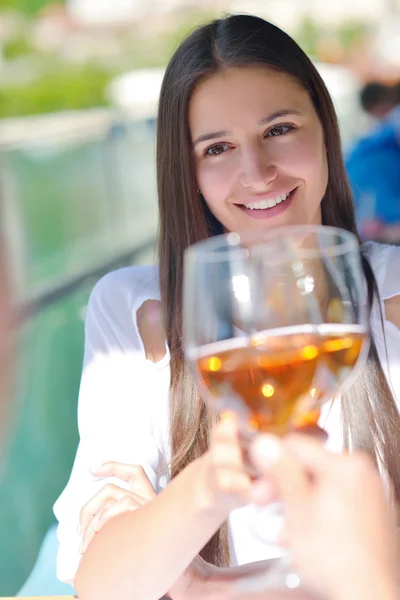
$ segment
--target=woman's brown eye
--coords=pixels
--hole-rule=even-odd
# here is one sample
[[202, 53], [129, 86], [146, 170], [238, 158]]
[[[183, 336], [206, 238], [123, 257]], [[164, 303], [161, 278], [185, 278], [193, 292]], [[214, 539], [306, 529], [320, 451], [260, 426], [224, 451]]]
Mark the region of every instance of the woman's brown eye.
[[277, 126], [271, 129], [267, 134], [267, 136], [274, 137], [284, 135], [293, 129], [294, 128], [284, 125], [280, 125], [282, 126]]
[[225, 144], [215, 144], [217, 145], [212, 146], [206, 150], [205, 154], [209, 156], [213, 156], [218, 155], [222, 153], [227, 149], [227, 145]]

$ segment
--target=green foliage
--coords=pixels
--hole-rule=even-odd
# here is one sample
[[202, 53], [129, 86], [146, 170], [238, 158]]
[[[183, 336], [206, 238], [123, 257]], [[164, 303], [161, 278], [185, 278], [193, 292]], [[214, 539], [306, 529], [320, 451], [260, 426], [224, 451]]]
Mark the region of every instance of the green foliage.
[[163, 31], [155, 34], [146, 30], [140, 29], [136, 30], [125, 40], [124, 67], [126, 69], [157, 67], [162, 67], [166, 66], [170, 58], [182, 40], [194, 29], [203, 23], [205, 23], [218, 16], [220, 13], [196, 9], [180, 14], [175, 14], [173, 21], [173, 25], [167, 25]]
[[[121, 33], [118, 40], [120, 47], [119, 55], [106, 60], [104, 56], [98, 59], [98, 63], [78, 65], [67, 64], [60, 51], [59, 56], [50, 56], [32, 47], [30, 34], [30, 24], [34, 20], [27, 18], [14, 34], [4, 45], [3, 51], [5, 59], [11, 62], [16, 59], [25, 59], [35, 78], [24, 85], [3, 84], [0, 88], [0, 118], [30, 114], [37, 114], [64, 110], [83, 109], [95, 106], [103, 106], [107, 104], [104, 94], [105, 86], [114, 74], [136, 68], [165, 66], [174, 51], [184, 37], [199, 24], [216, 17], [216, 12], [195, 9], [174, 14], [163, 30], [131, 26], [129, 32]], [[330, 41], [346, 51], [367, 28], [362, 22], [348, 22], [336, 27], [329, 27], [317, 24], [311, 17], [307, 17], [301, 23], [295, 38], [309, 56], [320, 58], [321, 42]], [[45, 5], [54, 4], [53, 0], [0, 0], [0, 9], [7, 7], [32, 15]]]
[[342, 24], [338, 29], [337, 33], [339, 41], [343, 48], [348, 49], [355, 42], [367, 32], [369, 31], [369, 27], [366, 23], [359, 21], [349, 21]]
[[369, 30], [369, 26], [363, 21], [346, 21], [339, 25], [335, 26], [330, 26], [317, 24], [311, 17], [305, 17], [302, 21], [294, 37], [305, 52], [309, 55], [315, 57], [318, 53], [318, 49], [320, 42], [329, 38], [337, 40], [338, 44], [343, 51], [348, 50], [357, 39]]
[[28, 114], [38, 114], [59, 111], [90, 108], [96, 106], [106, 106], [107, 102], [104, 93], [105, 88], [110, 78], [110, 74], [105, 72], [96, 66], [86, 65], [75, 67], [60, 65], [57, 70], [52, 70], [23, 86], [11, 86], [0, 88], [0, 118], [18, 116]]
[[311, 56], [315, 56], [319, 39], [321, 35], [321, 31], [314, 20], [309, 17], [305, 17], [302, 21], [295, 36], [297, 42], [306, 53]]
[[63, 0], [0, 0], [0, 11], [4, 9], [8, 10], [12, 10], [16, 12], [27, 15], [33, 15], [37, 13], [42, 8], [51, 4], [64, 4]]
[[[71, 65], [60, 55], [50, 56], [32, 47], [29, 34], [30, 28], [28, 24], [34, 21], [27, 18], [24, 23], [24, 31], [20, 30], [6, 43], [3, 50], [5, 59], [11, 62], [16, 59], [25, 59], [35, 78], [25, 83], [0, 85], [0, 118], [4, 118], [32, 114], [41, 114], [65, 110], [83, 109], [108, 104], [104, 92], [107, 84], [114, 74], [137, 68], [165, 66], [176, 47], [187, 34], [200, 23], [215, 18], [216, 13], [195, 9], [190, 11], [176, 14], [162, 32], [158, 31], [149, 32], [133, 26], [129, 33], [120, 35], [120, 56], [107, 61], [102, 56], [101, 61], [80, 65]], [[48, 0], [0, 0], [0, 10], [7, 7], [29, 15], [46, 5], [54, 3]]]
[[7, 60], [13, 60], [34, 52], [34, 49], [32, 45], [28, 40], [26, 36], [20, 35], [6, 41], [3, 45], [3, 57]]
[[206, 23], [220, 16], [220, 12], [203, 11], [199, 10], [194, 10], [187, 13], [184, 18], [177, 22], [176, 26], [168, 31], [165, 32], [165, 42], [170, 57], [181, 42], [189, 33], [202, 24]]

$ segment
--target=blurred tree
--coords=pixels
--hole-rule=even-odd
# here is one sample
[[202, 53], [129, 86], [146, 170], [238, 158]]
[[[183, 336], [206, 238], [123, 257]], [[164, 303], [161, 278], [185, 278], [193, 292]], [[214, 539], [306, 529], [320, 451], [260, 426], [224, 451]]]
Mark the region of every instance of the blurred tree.
[[371, 27], [366, 24], [366, 22], [358, 21], [347, 21], [340, 25], [337, 32], [338, 37], [339, 41], [342, 46], [346, 50], [350, 48], [360, 39], [368, 32], [370, 31]]
[[301, 22], [295, 35], [295, 39], [306, 53], [310, 56], [314, 58], [329, 62], [341, 62], [346, 52], [352, 48], [371, 28], [365, 21], [359, 20], [345, 21], [339, 24], [330, 26], [322, 24], [319, 24], [310, 17], [305, 17]]
[[28, 40], [27, 36], [22, 35], [18, 35], [5, 41], [3, 44], [3, 55], [4, 59], [8, 60], [12, 60], [18, 58], [25, 55], [33, 53], [35, 49], [31, 42]]
[[154, 29], [150, 27], [139, 27], [131, 31], [128, 35], [125, 41], [125, 50], [123, 54], [123, 68], [127, 70], [137, 68], [161, 67], [166, 66], [170, 58], [182, 40], [190, 32], [201, 24], [213, 19], [220, 14], [216, 11], [206, 10], [199, 8], [175, 13], [165, 23], [162, 27]]
[[41, 9], [46, 6], [52, 4], [64, 4], [63, 0], [0, 0], [0, 11], [4, 9], [9, 9], [14, 10], [23, 14], [29, 15], [33, 15]]
[[294, 37], [303, 50], [310, 56], [315, 56], [316, 54], [318, 43], [320, 39], [321, 33], [321, 27], [310, 17], [305, 17], [301, 22]]
[[19, 116], [29, 114], [40, 114], [58, 111], [83, 109], [108, 105], [104, 94], [105, 88], [112, 75], [95, 66], [87, 64], [80, 67], [64, 65], [58, 65], [58, 69], [53, 69], [43, 74], [36, 79], [20, 86], [8, 86], [0, 88], [0, 118]]

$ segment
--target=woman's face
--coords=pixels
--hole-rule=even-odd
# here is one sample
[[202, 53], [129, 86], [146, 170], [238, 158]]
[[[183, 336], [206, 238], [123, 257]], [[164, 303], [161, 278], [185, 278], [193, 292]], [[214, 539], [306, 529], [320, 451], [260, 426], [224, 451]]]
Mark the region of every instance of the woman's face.
[[194, 153], [198, 187], [212, 212], [227, 231], [234, 231], [298, 224], [321, 224], [320, 204], [328, 183], [328, 169], [323, 130], [308, 93], [292, 77], [265, 67], [253, 66], [227, 69], [201, 82], [194, 91], [189, 108], [189, 124]]

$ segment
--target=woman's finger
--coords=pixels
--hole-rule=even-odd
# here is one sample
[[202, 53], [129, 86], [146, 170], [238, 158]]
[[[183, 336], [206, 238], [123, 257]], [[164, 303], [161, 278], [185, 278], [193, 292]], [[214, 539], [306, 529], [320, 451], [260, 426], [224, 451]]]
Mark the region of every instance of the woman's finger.
[[320, 474], [326, 472], [329, 463], [330, 465], [342, 460], [343, 454], [337, 455], [326, 450], [318, 437], [299, 434], [295, 433], [287, 436], [283, 442], [287, 450], [292, 453], [301, 465], [311, 476]]
[[230, 469], [242, 472], [244, 469], [244, 457], [241, 449], [238, 444], [223, 441], [221, 442], [216, 442], [211, 449], [211, 460], [214, 466], [218, 468], [230, 468]]
[[120, 500], [112, 505], [104, 509], [100, 514], [97, 521], [96, 526], [96, 532], [100, 531], [104, 526], [107, 522], [116, 516], [123, 513], [136, 510], [147, 504], [148, 500], [142, 499], [142, 501], [135, 500], [132, 496], [126, 496]]
[[310, 490], [310, 481], [306, 471], [297, 459], [297, 456], [288, 451], [285, 443], [273, 436], [262, 434], [255, 439], [250, 451], [253, 462], [260, 474], [273, 477], [275, 482], [280, 496], [287, 505], [295, 502], [297, 508], [303, 505], [303, 501], [307, 498]]
[[127, 482], [129, 485], [131, 490], [138, 494], [147, 498], [151, 498], [155, 496], [155, 491], [142, 466], [138, 465], [132, 465], [114, 461], [110, 461], [99, 466], [91, 467], [91, 473], [97, 477], [112, 477], [120, 479]]
[[313, 425], [307, 424], [297, 429], [294, 435], [299, 434], [306, 435], [318, 440], [323, 443], [328, 439], [328, 435], [326, 431], [317, 425]]
[[250, 491], [249, 498], [249, 503], [264, 506], [273, 502], [278, 499], [278, 493], [273, 481], [262, 479], [256, 479], [252, 484]]
[[[94, 514], [87, 526], [82, 532], [81, 551], [82, 555], [86, 549], [94, 536], [97, 532], [96, 524], [97, 522], [99, 513]], [[104, 506], [99, 510], [101, 511], [107, 508], [116, 502], [114, 501], [116, 500], [110, 499], [105, 502]]]
[[[99, 517], [101, 513], [109, 507], [118, 502], [124, 499], [125, 497], [130, 496], [134, 502], [138, 504], [138, 506], [142, 506], [148, 502], [149, 500], [138, 495], [130, 491], [124, 490], [125, 494], [122, 498], [116, 500], [115, 498], [109, 498], [102, 507], [100, 507], [98, 511], [92, 518], [85, 529], [91, 529], [95, 532], [99, 531], [98, 527]], [[85, 536], [85, 531], [82, 531], [82, 536]]]
[[100, 512], [109, 500], [117, 501], [127, 495], [127, 490], [119, 487], [113, 484], [107, 484], [87, 502], [82, 509], [80, 515], [80, 531], [83, 533], [87, 528], [94, 516]]
[[220, 468], [216, 474], [215, 480], [215, 484], [219, 494], [220, 494], [230, 503], [232, 508], [235, 508], [243, 503], [249, 503], [249, 496], [251, 489], [251, 482], [249, 478], [246, 474], [239, 471], [235, 471], [229, 468]]
[[117, 515], [122, 514], [129, 511], [136, 510], [149, 501], [147, 500], [141, 499], [141, 501], [135, 499], [130, 495], [126, 495], [119, 500], [114, 502], [108, 503], [93, 520], [92, 525], [87, 528], [84, 534], [81, 546], [81, 554], [84, 554], [92, 540], [107, 522]]
[[211, 460], [216, 467], [223, 467], [237, 469], [243, 472], [244, 462], [244, 458], [242, 450], [242, 446], [240, 438], [238, 421], [234, 414], [226, 411], [221, 416], [220, 422], [216, 425], [211, 434], [211, 442], [210, 446]]

